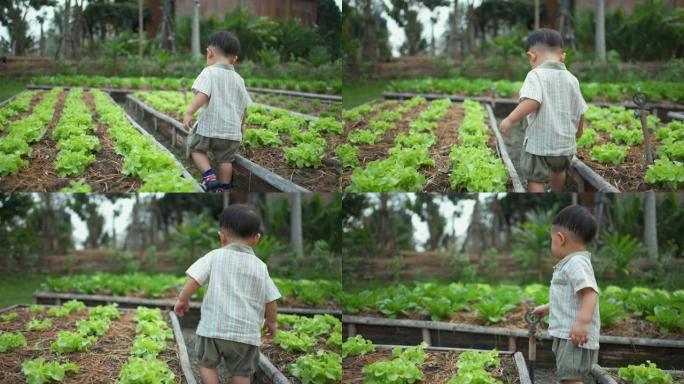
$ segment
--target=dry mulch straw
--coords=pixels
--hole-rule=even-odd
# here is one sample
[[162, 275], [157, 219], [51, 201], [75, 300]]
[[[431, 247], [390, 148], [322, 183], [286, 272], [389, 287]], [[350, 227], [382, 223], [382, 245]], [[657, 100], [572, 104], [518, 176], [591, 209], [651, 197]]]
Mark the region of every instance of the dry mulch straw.
[[[426, 359], [424, 364], [420, 367], [425, 376], [424, 380], [416, 383], [425, 384], [446, 384], [457, 372], [457, 367], [456, 365], [460, 352], [453, 351], [447, 352], [440, 352], [426, 351]], [[380, 361], [391, 360], [394, 358], [390, 350], [379, 350], [362, 356], [350, 357], [344, 359], [342, 364], [343, 372], [343, 384], [358, 384], [363, 383], [365, 377], [361, 369], [367, 365]], [[512, 356], [500, 356], [501, 367], [489, 370], [494, 377], [506, 383], [515, 384], [520, 382]]]
[[[88, 318], [88, 311], [75, 311], [67, 317], [61, 318], [53, 316], [48, 316], [46, 312], [36, 313], [30, 313], [24, 308], [15, 311], [20, 315], [10, 322], [0, 322], [0, 332], [20, 332], [27, 338], [27, 346], [18, 348], [10, 352], [0, 353], [0, 383], [21, 383], [26, 381], [25, 377], [21, 372], [21, 365], [23, 361], [42, 357], [47, 361], [57, 361], [62, 364], [69, 362], [77, 364], [79, 368], [79, 373], [68, 373], [65, 382], [77, 384], [115, 383], [117, 379], [122, 366], [128, 360], [135, 336], [134, 310], [123, 312], [121, 318], [111, 321], [109, 330], [95, 342], [89, 351], [68, 353], [60, 356], [49, 351], [51, 343], [56, 339], [59, 331], [75, 331], [77, 320]], [[169, 368], [175, 375], [175, 383], [180, 384], [185, 382], [182, 377], [175, 341], [170, 339], [167, 343], [167, 350], [157, 357], [168, 364]], [[24, 326], [33, 316], [39, 319], [48, 318], [52, 319], [53, 325], [50, 329], [43, 331], [27, 331]]]

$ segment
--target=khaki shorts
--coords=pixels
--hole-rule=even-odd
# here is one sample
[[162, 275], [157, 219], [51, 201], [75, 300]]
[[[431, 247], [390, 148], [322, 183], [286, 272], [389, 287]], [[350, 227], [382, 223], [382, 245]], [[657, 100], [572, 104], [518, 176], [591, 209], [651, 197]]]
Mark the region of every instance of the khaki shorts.
[[598, 362], [598, 349], [592, 350], [578, 347], [570, 340], [558, 338], [554, 337], [552, 347], [553, 352], [556, 358], [556, 375], [559, 381], [566, 380], [581, 380], [587, 383], [594, 383], [594, 379], [591, 373], [592, 366]]
[[198, 364], [203, 367], [210, 368], [216, 368], [223, 358], [225, 362], [227, 371], [232, 375], [243, 376], [251, 376], [256, 372], [259, 361], [259, 347], [252, 345], [227, 340], [205, 337], [197, 335], [196, 350], [198, 358]]
[[541, 156], [532, 154], [527, 152], [523, 149], [520, 158], [520, 168], [521, 174], [525, 179], [538, 182], [545, 183], [550, 180], [550, 174], [553, 173], [565, 172], [569, 170], [573, 156]]
[[201, 152], [207, 154], [211, 154], [215, 162], [222, 163], [231, 163], [235, 160], [235, 156], [239, 153], [241, 142], [233, 140], [206, 137], [195, 133], [195, 129], [194, 127], [188, 135], [187, 142], [189, 150], [195, 152]]

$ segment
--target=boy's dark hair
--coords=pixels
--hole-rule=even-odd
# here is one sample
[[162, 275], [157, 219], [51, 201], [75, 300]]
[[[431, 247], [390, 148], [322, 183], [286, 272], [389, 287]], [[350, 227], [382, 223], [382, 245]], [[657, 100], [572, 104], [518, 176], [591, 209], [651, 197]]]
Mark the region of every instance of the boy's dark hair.
[[552, 225], [563, 227], [571, 232], [581, 241], [585, 244], [590, 243], [594, 238], [597, 232], [597, 224], [595, 219], [591, 213], [584, 207], [579, 205], [571, 205], [559, 211], [552, 221]]
[[229, 56], [237, 55], [240, 49], [240, 43], [238, 38], [232, 33], [228, 31], [220, 31], [215, 33], [210, 36], [208, 42], [208, 46], [214, 47], [221, 51], [222, 55]]
[[536, 45], [542, 45], [551, 48], [563, 48], [563, 40], [561, 34], [557, 31], [552, 29], [544, 28], [540, 28], [531, 33], [528, 37], [526, 47], [526, 52]]
[[236, 205], [231, 205], [223, 210], [220, 217], [220, 226], [238, 237], [245, 239], [255, 236], [261, 232], [261, 219], [257, 213], [249, 206], [244, 204], [234, 204]]

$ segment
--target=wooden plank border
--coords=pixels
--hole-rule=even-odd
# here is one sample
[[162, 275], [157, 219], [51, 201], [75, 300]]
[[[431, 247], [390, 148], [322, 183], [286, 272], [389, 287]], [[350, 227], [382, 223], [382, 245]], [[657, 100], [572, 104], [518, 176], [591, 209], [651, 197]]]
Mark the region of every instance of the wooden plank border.
[[[291, 193], [308, 193], [310, 191], [282, 177], [238, 154], [233, 165], [241, 169], [251, 177], [254, 176], [264, 183], [269, 185], [277, 191]], [[139, 99], [132, 95], [126, 95], [126, 104], [128, 108], [138, 113], [140, 116], [139, 120], [144, 121], [145, 117], [145, 113], [150, 114], [154, 120], [155, 128], [158, 120], [163, 122], [170, 126], [172, 130], [172, 138], [171, 142], [172, 146], [177, 146], [175, 138], [177, 134], [185, 138], [189, 135], [180, 122], [165, 114], [149, 106]], [[186, 155], [189, 154], [186, 147]]]
[[[369, 325], [376, 325], [380, 326], [413, 328], [433, 330], [462, 332], [471, 333], [480, 333], [503, 336], [510, 336], [518, 338], [529, 338], [529, 331], [521, 329], [513, 329], [498, 327], [491, 327], [454, 323], [418, 320], [394, 319], [367, 317], [343, 315], [342, 320], [344, 324]], [[684, 348], [684, 340], [644, 338], [603, 335], [601, 335], [598, 342], [602, 343], [619, 344], [629, 346], [650, 346], [659, 347]], [[537, 339], [544, 340], [553, 340], [546, 330], [538, 333]]]
[[618, 384], [604, 368], [597, 364], [593, 364], [591, 370], [591, 372], [595, 379], [597, 379], [600, 384]]
[[493, 110], [490, 104], [486, 103], [483, 103], [489, 117], [490, 127], [495, 134], [497, 146], [497, 150], [504, 164], [507, 169], [512, 182], [514, 192], [526, 192], [526, 191], [521, 181], [510, 157], [508, 154], [505, 142], [502, 135], [499, 130]]
[[586, 190], [584, 182], [588, 182], [597, 192], [620, 193], [621, 191], [615, 187], [574, 155], [571, 164], [572, 168], [582, 180], [575, 179], [578, 185], [578, 192], [585, 192]]
[[277, 369], [264, 354], [260, 352], [259, 356], [258, 369], [256, 375], [260, 383], [285, 384], [291, 384], [291, 382], [286, 378], [284, 374]]
[[168, 311], [168, 314], [171, 321], [173, 331], [176, 341], [178, 348], [178, 353], [180, 361], [180, 366], [183, 373], [188, 384], [197, 384], [197, 381], [192, 370], [191, 364], [189, 358], [187, 349], [179, 322], [177, 317], [173, 311]]

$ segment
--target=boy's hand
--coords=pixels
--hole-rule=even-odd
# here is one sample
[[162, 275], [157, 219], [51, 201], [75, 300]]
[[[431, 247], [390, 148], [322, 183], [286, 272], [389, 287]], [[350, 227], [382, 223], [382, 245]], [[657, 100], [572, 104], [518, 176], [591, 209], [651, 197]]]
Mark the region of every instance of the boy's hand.
[[533, 313], [540, 319], [549, 314], [550, 309], [550, 305], [549, 304], [545, 304], [537, 307], [533, 310]]
[[503, 135], [508, 135], [508, 132], [512, 125], [511, 121], [507, 118], [506, 118], [502, 120], [500, 124], [500, 129]]
[[571, 329], [569, 336], [571, 341], [577, 346], [581, 346], [588, 341], [588, 333], [589, 323], [585, 322], [577, 321]]
[[277, 322], [267, 322], [269, 321], [265, 322], [265, 328], [267, 329], [266, 336], [270, 339], [271, 339], [276, 336], [277, 330]]
[[183, 315], [189, 311], [189, 302], [180, 300], [178, 300], [174, 307], [174, 311], [177, 316], [182, 317]]
[[193, 118], [192, 114], [185, 113], [183, 120], [183, 126], [186, 130], [190, 131], [191, 130], [192, 116]]

